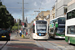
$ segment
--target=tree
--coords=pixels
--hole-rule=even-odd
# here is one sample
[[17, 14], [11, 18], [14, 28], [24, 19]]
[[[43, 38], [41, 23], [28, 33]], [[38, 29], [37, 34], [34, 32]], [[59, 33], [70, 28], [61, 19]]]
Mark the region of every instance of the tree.
[[14, 18], [13, 17], [8, 11], [4, 5], [3, 6], [1, 1], [0, 4], [0, 28], [12, 28], [13, 25], [14, 27]]
[[[13, 27], [12, 26], [12, 30], [18, 30], [18, 23], [15, 23]], [[21, 25], [19, 25], [19, 29], [21, 29]]]

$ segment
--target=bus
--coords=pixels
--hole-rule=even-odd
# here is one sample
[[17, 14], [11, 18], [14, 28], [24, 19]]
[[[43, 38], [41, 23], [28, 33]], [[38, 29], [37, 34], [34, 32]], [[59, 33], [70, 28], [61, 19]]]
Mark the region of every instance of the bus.
[[50, 20], [49, 32], [49, 36], [53, 38], [65, 38], [65, 17], [61, 17], [63, 16], [59, 17], [58, 17], [54, 19]]
[[47, 21], [41, 20], [36, 20], [38, 21], [34, 21], [30, 27], [29, 29], [31, 30], [29, 31], [30, 33], [31, 38], [34, 39], [43, 39], [47, 40], [49, 38], [48, 29], [48, 25]]
[[72, 44], [70, 43], [75, 44], [75, 8], [71, 10], [68, 10], [67, 14], [66, 17], [67, 15], [66, 20], [66, 24], [65, 27], [66, 25], [65, 30], [65, 41], [69, 43], [67, 44]]

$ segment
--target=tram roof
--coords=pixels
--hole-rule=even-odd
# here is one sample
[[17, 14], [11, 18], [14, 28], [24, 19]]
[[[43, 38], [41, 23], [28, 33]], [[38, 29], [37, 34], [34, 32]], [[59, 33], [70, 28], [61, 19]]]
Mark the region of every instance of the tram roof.
[[57, 17], [51, 20], [50, 21], [63, 17], [65, 16], [59, 16], [61, 17]]

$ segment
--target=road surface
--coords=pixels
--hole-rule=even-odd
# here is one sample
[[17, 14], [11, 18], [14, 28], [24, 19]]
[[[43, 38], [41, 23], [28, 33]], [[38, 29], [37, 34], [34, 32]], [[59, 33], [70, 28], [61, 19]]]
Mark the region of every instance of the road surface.
[[[17, 32], [11, 34], [11, 40], [9, 41], [8, 42], [3, 48], [2, 50], [75, 50], [75, 45], [70, 45], [66, 42], [65, 41], [64, 39], [54, 39], [50, 38], [50, 39], [46, 41], [47, 40], [37, 40], [27, 39], [23, 38], [16, 34], [16, 33]], [[0, 47], [2, 47], [2, 46], [5, 42], [4, 41], [0, 41]]]

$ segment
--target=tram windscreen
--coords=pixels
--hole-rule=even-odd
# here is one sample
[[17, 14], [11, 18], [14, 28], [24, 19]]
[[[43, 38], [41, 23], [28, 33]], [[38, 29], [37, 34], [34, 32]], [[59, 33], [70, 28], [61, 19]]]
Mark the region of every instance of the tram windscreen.
[[58, 23], [61, 24], [65, 24], [65, 17], [60, 17], [62, 18], [58, 18]]
[[40, 22], [36, 23], [37, 34], [38, 33], [46, 33], [47, 26], [47, 22]]
[[62, 34], [66, 33], [65, 32], [65, 28], [57, 28], [57, 33]]

